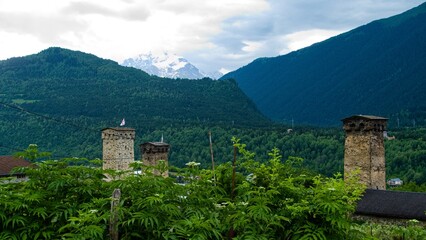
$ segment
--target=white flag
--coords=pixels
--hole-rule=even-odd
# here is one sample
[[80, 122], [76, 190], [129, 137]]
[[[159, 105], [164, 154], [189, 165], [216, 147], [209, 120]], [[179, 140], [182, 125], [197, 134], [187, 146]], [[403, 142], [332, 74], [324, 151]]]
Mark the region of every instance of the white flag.
[[125, 124], [125, 119], [123, 118], [120, 124], [120, 126], [124, 126]]

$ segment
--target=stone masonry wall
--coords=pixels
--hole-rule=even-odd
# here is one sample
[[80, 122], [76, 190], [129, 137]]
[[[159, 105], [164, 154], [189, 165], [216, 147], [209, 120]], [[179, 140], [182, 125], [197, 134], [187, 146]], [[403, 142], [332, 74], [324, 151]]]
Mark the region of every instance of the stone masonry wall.
[[[165, 162], [165, 166], [168, 166], [168, 155], [169, 145], [159, 146], [152, 145], [148, 143], [149, 144], [142, 144], [141, 147], [141, 152], [143, 164], [147, 166], [156, 166], [158, 165], [160, 160], [162, 160]], [[153, 170], [153, 174], [157, 175], [161, 175], [160, 174], [164, 177], [168, 177], [168, 171], [163, 172], [162, 174], [157, 170]]]
[[344, 175], [346, 179], [353, 170], [359, 169], [360, 179], [361, 182], [369, 187], [370, 177], [370, 152], [371, 148], [370, 143], [370, 137], [366, 135], [354, 132], [356, 133], [347, 134], [345, 141], [344, 170]]
[[385, 159], [385, 155], [384, 140], [383, 133], [377, 132], [372, 132], [371, 141], [371, 177], [370, 188], [375, 189], [386, 190], [386, 176]]
[[124, 170], [130, 170], [129, 165], [134, 162], [134, 148], [135, 130], [127, 128], [110, 128], [102, 130], [103, 148], [103, 169]]
[[383, 131], [385, 130], [386, 124], [386, 119], [373, 120], [355, 117], [343, 120], [344, 122], [344, 128], [346, 132], [344, 162], [344, 175], [346, 179], [355, 169], [359, 169], [360, 181], [370, 189], [386, 190], [385, 165], [385, 155]]

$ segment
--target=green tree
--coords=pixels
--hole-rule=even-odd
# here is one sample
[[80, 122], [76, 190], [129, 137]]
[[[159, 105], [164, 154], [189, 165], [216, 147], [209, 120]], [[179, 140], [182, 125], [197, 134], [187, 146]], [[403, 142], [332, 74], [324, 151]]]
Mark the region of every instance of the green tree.
[[40, 152], [38, 149], [38, 148], [37, 144], [30, 144], [24, 151], [15, 153], [14, 156], [17, 157], [25, 159], [33, 163], [40, 159], [44, 159], [49, 158], [52, 154], [49, 152]]

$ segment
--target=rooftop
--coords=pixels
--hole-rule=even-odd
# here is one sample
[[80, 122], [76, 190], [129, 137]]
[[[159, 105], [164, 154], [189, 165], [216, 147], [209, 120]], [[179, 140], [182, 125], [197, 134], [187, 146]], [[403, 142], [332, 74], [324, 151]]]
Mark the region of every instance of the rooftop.
[[6, 176], [10, 175], [11, 170], [16, 167], [25, 167], [31, 165], [31, 163], [24, 159], [11, 156], [0, 156], [0, 176]]
[[358, 119], [375, 120], [388, 120], [388, 118], [386, 118], [378, 116], [368, 115], [355, 115], [342, 119], [342, 121], [350, 120], [354, 119]]
[[103, 131], [109, 129], [111, 129], [117, 131], [135, 131], [135, 130], [134, 128], [118, 127], [108, 127], [101, 130]]
[[148, 144], [156, 146], [169, 146], [169, 144], [162, 142], [146, 142], [140, 145], [146, 145]]
[[379, 190], [367, 189], [362, 199], [358, 203], [357, 208], [355, 213], [361, 215], [368, 215], [378, 217], [408, 219], [415, 219], [423, 221], [426, 221], [426, 193], [393, 191]]

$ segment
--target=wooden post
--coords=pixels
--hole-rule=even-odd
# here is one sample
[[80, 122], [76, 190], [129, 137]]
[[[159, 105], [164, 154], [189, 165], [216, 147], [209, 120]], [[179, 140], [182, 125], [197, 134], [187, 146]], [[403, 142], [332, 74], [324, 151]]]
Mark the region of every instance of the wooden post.
[[110, 223], [109, 230], [111, 238], [111, 240], [117, 240], [119, 239], [118, 224], [118, 212], [117, 210], [119, 203], [121, 195], [121, 193], [120, 189], [115, 189], [112, 194], [111, 206], [111, 210]]

